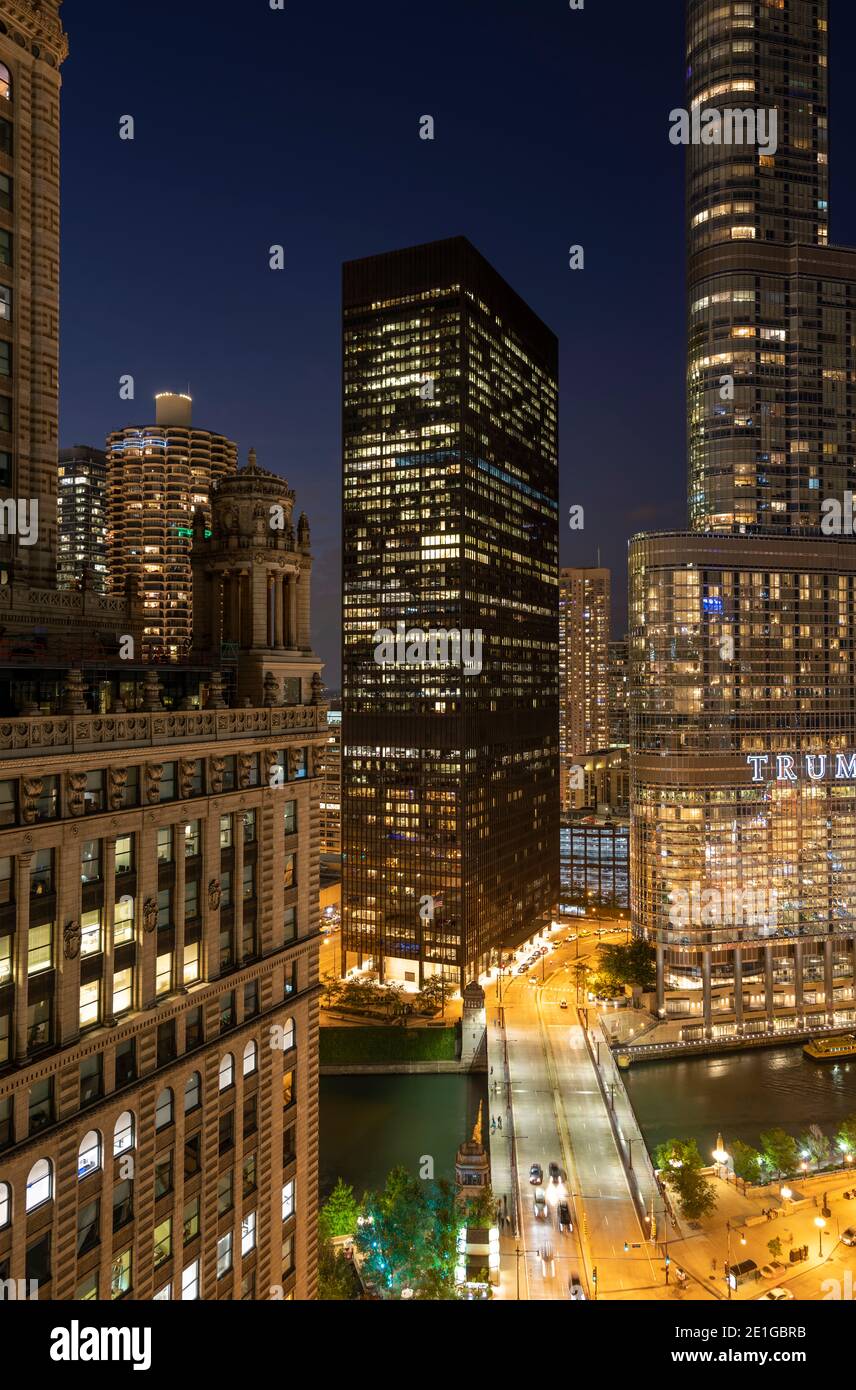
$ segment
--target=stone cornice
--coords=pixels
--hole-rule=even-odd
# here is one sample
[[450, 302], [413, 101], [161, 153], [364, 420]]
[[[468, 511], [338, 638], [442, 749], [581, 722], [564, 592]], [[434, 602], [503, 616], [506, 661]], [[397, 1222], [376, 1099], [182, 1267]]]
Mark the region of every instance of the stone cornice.
[[26, 39], [49, 47], [58, 65], [64, 60], [68, 53], [68, 40], [59, 15], [59, 11], [62, 0], [44, 0], [39, 6], [28, 0], [0, 0], [0, 16], [7, 27], [9, 37], [15, 42], [19, 33]]

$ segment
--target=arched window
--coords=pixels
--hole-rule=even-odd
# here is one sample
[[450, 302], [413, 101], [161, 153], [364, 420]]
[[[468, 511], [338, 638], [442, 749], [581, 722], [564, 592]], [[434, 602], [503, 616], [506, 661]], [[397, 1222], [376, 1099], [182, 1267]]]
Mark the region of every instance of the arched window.
[[12, 88], [12, 80], [10, 71], [6, 65], [0, 63], [0, 99], [11, 100]]
[[174, 1102], [173, 1093], [170, 1088], [165, 1088], [158, 1097], [156, 1105], [155, 1126], [157, 1131], [173, 1123], [174, 1113]]
[[285, 1022], [283, 1026], [283, 1051], [287, 1051], [295, 1046], [295, 1025], [293, 1017], [289, 1017]]
[[101, 1167], [102, 1157], [102, 1146], [101, 1135], [93, 1129], [85, 1135], [79, 1147], [78, 1160], [78, 1178], [82, 1180]]
[[199, 1107], [201, 1103], [201, 1076], [199, 1072], [194, 1072], [188, 1079], [185, 1086], [184, 1099], [184, 1110], [185, 1114]]
[[134, 1129], [135, 1125], [133, 1112], [125, 1111], [118, 1116], [114, 1130], [114, 1144], [113, 1151], [115, 1156], [134, 1148]]
[[32, 1167], [28, 1177], [26, 1191], [26, 1207], [27, 1213], [51, 1200], [53, 1196], [53, 1167], [51, 1161], [47, 1159], [40, 1159]]
[[232, 1053], [226, 1053], [220, 1062], [219, 1069], [219, 1090], [221, 1091], [233, 1085], [234, 1081], [234, 1059]]
[[11, 1189], [7, 1183], [0, 1183], [0, 1230], [6, 1227], [10, 1224], [11, 1216]]
[[257, 1044], [254, 1040], [250, 1040], [246, 1045], [243, 1055], [243, 1075], [246, 1076], [256, 1072], [258, 1065], [258, 1049]]

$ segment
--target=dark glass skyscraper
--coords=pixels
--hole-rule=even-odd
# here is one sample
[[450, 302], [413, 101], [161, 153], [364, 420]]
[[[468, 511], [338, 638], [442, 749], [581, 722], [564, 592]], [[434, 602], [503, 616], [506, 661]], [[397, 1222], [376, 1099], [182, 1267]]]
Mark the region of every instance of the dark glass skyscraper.
[[370, 963], [386, 977], [416, 984], [441, 970], [458, 983], [489, 963], [497, 946], [526, 937], [558, 898], [558, 564], [557, 339], [463, 237], [347, 263], [344, 269], [343, 742], [342, 758], [343, 964]]
[[856, 252], [828, 245], [827, 82], [828, 25], [826, 0], [688, 0], [688, 108], [776, 110], [776, 141], [688, 146], [689, 335], [688, 410], [690, 532], [635, 538], [630, 551], [632, 881], [633, 923], [657, 948], [659, 1009], [669, 1038], [686, 1041], [819, 1031], [856, 1022], [854, 947], [856, 923], [856, 550], [847, 496], [856, 486], [854, 419], [856, 365]]

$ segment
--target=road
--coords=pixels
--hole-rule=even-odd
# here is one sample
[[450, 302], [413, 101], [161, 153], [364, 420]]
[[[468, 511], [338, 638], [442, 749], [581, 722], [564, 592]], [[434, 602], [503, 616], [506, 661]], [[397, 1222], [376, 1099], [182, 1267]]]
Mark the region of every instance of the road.
[[[524, 975], [515, 973], [503, 986], [503, 1004], [508, 1048], [519, 1189], [523, 1207], [520, 1246], [524, 1253], [525, 1281], [521, 1280], [521, 1296], [539, 1299], [567, 1298], [568, 1277], [578, 1275], [589, 1297], [662, 1296], [656, 1290], [666, 1293], [664, 1264], [640, 1232], [640, 1225], [575, 1008], [576, 987], [571, 968], [575, 960], [592, 954], [599, 941], [593, 934], [570, 943], [564, 930], [561, 943]], [[535, 1216], [529, 1170], [534, 1161], [543, 1164], [548, 1202], [547, 1219]], [[555, 1210], [562, 1195], [571, 1203], [574, 1234], [559, 1234]], [[566, 1175], [564, 1191], [549, 1182], [547, 1167], [552, 1160], [558, 1163]], [[496, 1008], [492, 989], [488, 996], [488, 1017]], [[538, 1256], [548, 1246], [554, 1257], [546, 1261]], [[624, 940], [624, 928], [605, 940]]]

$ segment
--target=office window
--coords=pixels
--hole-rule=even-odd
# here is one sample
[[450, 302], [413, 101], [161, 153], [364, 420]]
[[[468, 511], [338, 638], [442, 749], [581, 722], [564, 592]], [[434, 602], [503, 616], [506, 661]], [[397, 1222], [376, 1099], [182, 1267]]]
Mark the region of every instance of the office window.
[[100, 1241], [100, 1199], [96, 1199], [78, 1209], [77, 1224], [77, 1255], [80, 1257], [96, 1247]]
[[182, 1301], [191, 1301], [199, 1299], [199, 1261], [195, 1260], [182, 1271], [182, 1282], [181, 1297]]
[[199, 1235], [200, 1225], [200, 1196], [195, 1196], [185, 1201], [183, 1209], [183, 1244], [187, 1245]]
[[244, 1016], [245, 1020], [249, 1019], [256, 1015], [259, 1011], [258, 982], [254, 980], [248, 982], [244, 987]]
[[234, 1084], [234, 1059], [231, 1053], [227, 1053], [221, 1059], [219, 1066], [219, 1090], [223, 1091]]
[[171, 1257], [172, 1251], [172, 1219], [168, 1217], [156, 1226], [154, 1232], [154, 1268], [158, 1267]]
[[232, 754], [225, 756], [223, 760], [224, 764], [223, 771], [223, 791], [226, 792], [235, 790], [237, 785], [236, 778], [236, 755]]
[[113, 1257], [111, 1264], [111, 1300], [122, 1298], [131, 1288], [132, 1253], [129, 1249]]
[[32, 976], [43, 972], [52, 968], [52, 958], [53, 924], [48, 924], [29, 928], [28, 945], [28, 975]]
[[81, 1106], [93, 1103], [103, 1097], [103, 1059], [100, 1053], [81, 1061], [79, 1068], [80, 1094], [80, 1102]]
[[7, 984], [12, 978], [13, 944], [13, 937], [11, 933], [0, 937], [0, 986]]
[[87, 772], [84, 794], [84, 805], [86, 814], [101, 812], [106, 809], [104, 786], [105, 773], [103, 769], [97, 769]]
[[172, 953], [165, 953], [156, 957], [156, 994], [160, 996], [170, 992], [172, 987]]
[[159, 1093], [156, 1105], [155, 1122], [155, 1130], [160, 1130], [173, 1123], [174, 1113], [173, 1093], [170, 1088], [166, 1088]]
[[102, 951], [101, 908], [81, 914], [81, 938], [80, 953], [81, 957], [87, 957], [98, 953]]
[[202, 1044], [204, 1037], [203, 1017], [201, 1006], [188, 1011], [186, 1016], [185, 1035], [185, 1046], [188, 1051]]
[[12, 375], [12, 344], [7, 340], [0, 338], [0, 376], [6, 376], [8, 377]]
[[92, 1129], [84, 1137], [79, 1147], [78, 1158], [78, 1178], [82, 1180], [101, 1167], [102, 1143], [100, 1133]]
[[154, 1193], [156, 1202], [174, 1190], [174, 1167], [172, 1150], [156, 1159], [154, 1167]]
[[53, 1199], [53, 1167], [50, 1159], [39, 1159], [30, 1169], [26, 1187], [26, 1211], [29, 1212], [38, 1208]]
[[287, 1051], [294, 1047], [296, 1041], [294, 1017], [288, 1017], [283, 1025], [283, 1052]]
[[133, 1007], [133, 968], [129, 967], [124, 970], [115, 972], [113, 978], [112, 1012], [114, 1016], [119, 1016]]
[[255, 1247], [256, 1239], [256, 1213], [252, 1212], [243, 1218], [241, 1225], [241, 1252], [243, 1257], [250, 1253]]
[[227, 849], [232, 847], [232, 818], [231, 814], [224, 814], [220, 816], [219, 826], [220, 828], [220, 845], [221, 849]]
[[219, 1117], [218, 1136], [218, 1144], [220, 1154], [230, 1151], [234, 1146], [234, 1111], [230, 1110]]
[[195, 879], [188, 879], [185, 881], [184, 904], [185, 920], [196, 918], [199, 914], [199, 882]]
[[[136, 1040], [132, 1038], [117, 1045], [115, 1064], [115, 1083], [118, 1088], [136, 1079]], [[114, 989], [115, 987], [116, 977], [114, 977]], [[114, 996], [114, 1009], [115, 1007], [115, 994]]]
[[7, 1148], [14, 1142], [14, 1109], [11, 1095], [0, 1099], [0, 1150]]
[[221, 909], [225, 910], [232, 906], [232, 876], [230, 870], [221, 870]]
[[244, 901], [255, 898], [256, 894], [255, 881], [255, 866], [246, 862], [243, 866], [242, 879], [242, 893]]
[[217, 1192], [217, 1206], [218, 1216], [224, 1215], [231, 1210], [234, 1204], [234, 1174], [231, 1170], [220, 1175], [218, 1179]]
[[249, 844], [255, 842], [256, 836], [256, 811], [253, 809], [244, 812], [243, 817], [244, 839], [245, 844]]
[[88, 840], [83, 843], [81, 858], [81, 880], [84, 884], [98, 881], [101, 877], [101, 840]]
[[159, 863], [168, 863], [172, 862], [173, 856], [173, 828], [170, 826], [159, 828], [157, 832], [157, 858]]
[[135, 1124], [133, 1112], [125, 1111], [118, 1116], [114, 1129], [114, 1141], [113, 1154], [117, 1156], [134, 1148], [135, 1140]]
[[296, 912], [296, 908], [293, 906], [285, 909], [284, 914], [284, 940], [289, 941], [295, 939], [297, 934]]
[[[13, 238], [12, 233], [4, 229], [0, 229], [0, 264], [11, 267], [13, 263]], [[7, 404], [8, 408], [7, 413], [8, 424], [0, 424], [0, 428], [4, 428], [8, 431], [11, 430], [11, 410], [12, 402], [8, 399]]]
[[[12, 401], [10, 397], [0, 396], [0, 431], [11, 432], [12, 426]], [[0, 228], [0, 264], [11, 264], [11, 235]]]
[[198, 819], [189, 823], [185, 827], [185, 857], [190, 858], [198, 856], [200, 852], [200, 823]]
[[15, 889], [14, 872], [15, 860], [11, 857], [1, 857], [0, 862], [0, 907], [14, 901]]
[[199, 980], [200, 976], [200, 944], [196, 942], [184, 947], [183, 978], [184, 985], [188, 985]]
[[294, 1080], [294, 1070], [283, 1073], [282, 1084], [282, 1097], [284, 1109], [291, 1105], [296, 1098]]
[[285, 889], [289, 890], [296, 886], [296, 852], [290, 852], [285, 855], [284, 860], [284, 867], [283, 884]]
[[156, 1054], [158, 1067], [166, 1066], [177, 1057], [177, 1023], [174, 1018], [169, 1019], [158, 1025], [157, 1032]]
[[133, 845], [133, 835], [117, 836], [115, 856], [115, 871], [117, 875], [132, 871], [134, 866]]
[[122, 1229], [127, 1223], [133, 1219], [133, 1182], [127, 1178], [114, 1183], [112, 1201], [113, 1205], [112, 1218], [112, 1228], [114, 1233]]
[[243, 1099], [243, 1123], [242, 1130], [243, 1138], [246, 1139], [258, 1132], [258, 1098], [256, 1094]]
[[174, 762], [167, 762], [162, 765], [162, 774], [160, 780], [160, 803], [174, 800], [176, 795], [176, 763]]
[[35, 1281], [40, 1288], [49, 1283], [52, 1277], [51, 1254], [51, 1235], [49, 1231], [40, 1237], [31, 1245], [27, 1247], [25, 1268], [27, 1281]]
[[31, 896], [44, 896], [53, 892], [54, 882], [54, 853], [52, 849], [42, 849], [35, 851], [31, 869]]
[[198, 1108], [201, 1104], [201, 1076], [199, 1072], [194, 1072], [188, 1079], [185, 1085], [184, 1100], [184, 1112], [186, 1114]]
[[235, 1013], [235, 995], [233, 990], [220, 998], [220, 1028], [221, 1032], [233, 1026], [236, 1022]]
[[247, 783], [248, 787], [255, 787], [259, 785], [259, 772], [260, 762], [258, 753], [247, 755]]
[[196, 1175], [201, 1169], [201, 1134], [196, 1134], [185, 1141], [184, 1152], [184, 1175], [185, 1179]]
[[253, 1040], [249, 1040], [245, 1047], [243, 1055], [243, 1075], [246, 1076], [255, 1073], [258, 1068], [258, 1044]]
[[53, 1086], [53, 1078], [48, 1078], [34, 1083], [29, 1091], [28, 1102], [28, 1131], [30, 1136], [37, 1133], [53, 1123], [54, 1115]]
[[297, 832], [297, 803], [294, 799], [285, 803], [283, 814], [284, 820], [284, 831], [285, 835], [291, 835]]
[[4, 1183], [0, 1183], [0, 1230], [6, 1227], [10, 1224], [11, 1218], [11, 1190], [8, 1184]]
[[242, 1189], [243, 1197], [246, 1198], [254, 1192], [257, 1188], [257, 1165], [255, 1153], [251, 1153], [244, 1159], [242, 1171]]
[[202, 758], [193, 759], [193, 764], [191, 776], [189, 782], [189, 796], [202, 796], [204, 789], [203, 777], [204, 775], [204, 762]]
[[123, 799], [123, 808], [129, 808], [139, 805], [139, 786], [140, 770], [139, 766], [128, 766], [126, 770], [127, 778], [125, 785]]
[[170, 1281], [153, 1294], [153, 1301], [172, 1301], [172, 1283]]
[[[7, 450], [0, 450], [0, 486], [12, 488], [12, 454]], [[37, 819], [41, 819], [38, 813], [38, 801], [37, 804]]]
[[76, 1301], [98, 1301], [99, 1289], [98, 1272], [95, 1271], [85, 1278], [77, 1287], [75, 1297]]
[[241, 1286], [241, 1301], [253, 1301], [255, 1297], [256, 1275], [255, 1270], [251, 1270], [242, 1277]]
[[221, 1278], [231, 1271], [233, 1264], [232, 1252], [233, 1248], [233, 1232], [228, 1232], [217, 1241], [217, 1279]]
[[114, 925], [113, 936], [114, 946], [133, 941], [135, 934], [135, 902], [133, 896], [125, 894], [114, 905]]
[[293, 1236], [289, 1235], [283, 1240], [282, 1247], [282, 1264], [283, 1278], [292, 1273], [294, 1268], [294, 1260], [293, 1255], [294, 1241]]
[[159, 929], [168, 927], [172, 925], [172, 890], [169, 888], [159, 890], [157, 897], [158, 910], [157, 925]]
[[11, 72], [5, 64], [0, 64], [0, 100], [11, 101], [12, 93], [12, 81]]
[[101, 1003], [101, 982], [100, 978], [79, 987], [79, 1026], [81, 1030], [95, 1025], [100, 1021]]
[[0, 826], [15, 826], [17, 819], [17, 780], [11, 779], [0, 781]]
[[282, 1220], [285, 1221], [291, 1217], [294, 1213], [295, 1187], [295, 1183], [293, 1179], [284, 1184], [282, 1191]]
[[[0, 173], [0, 208], [7, 211], [11, 211], [13, 207], [13, 181], [11, 177], [5, 174]], [[8, 312], [2, 315], [7, 318], [11, 318], [11, 290], [6, 289], [5, 292], [8, 297], [7, 303], [9, 307]]]

